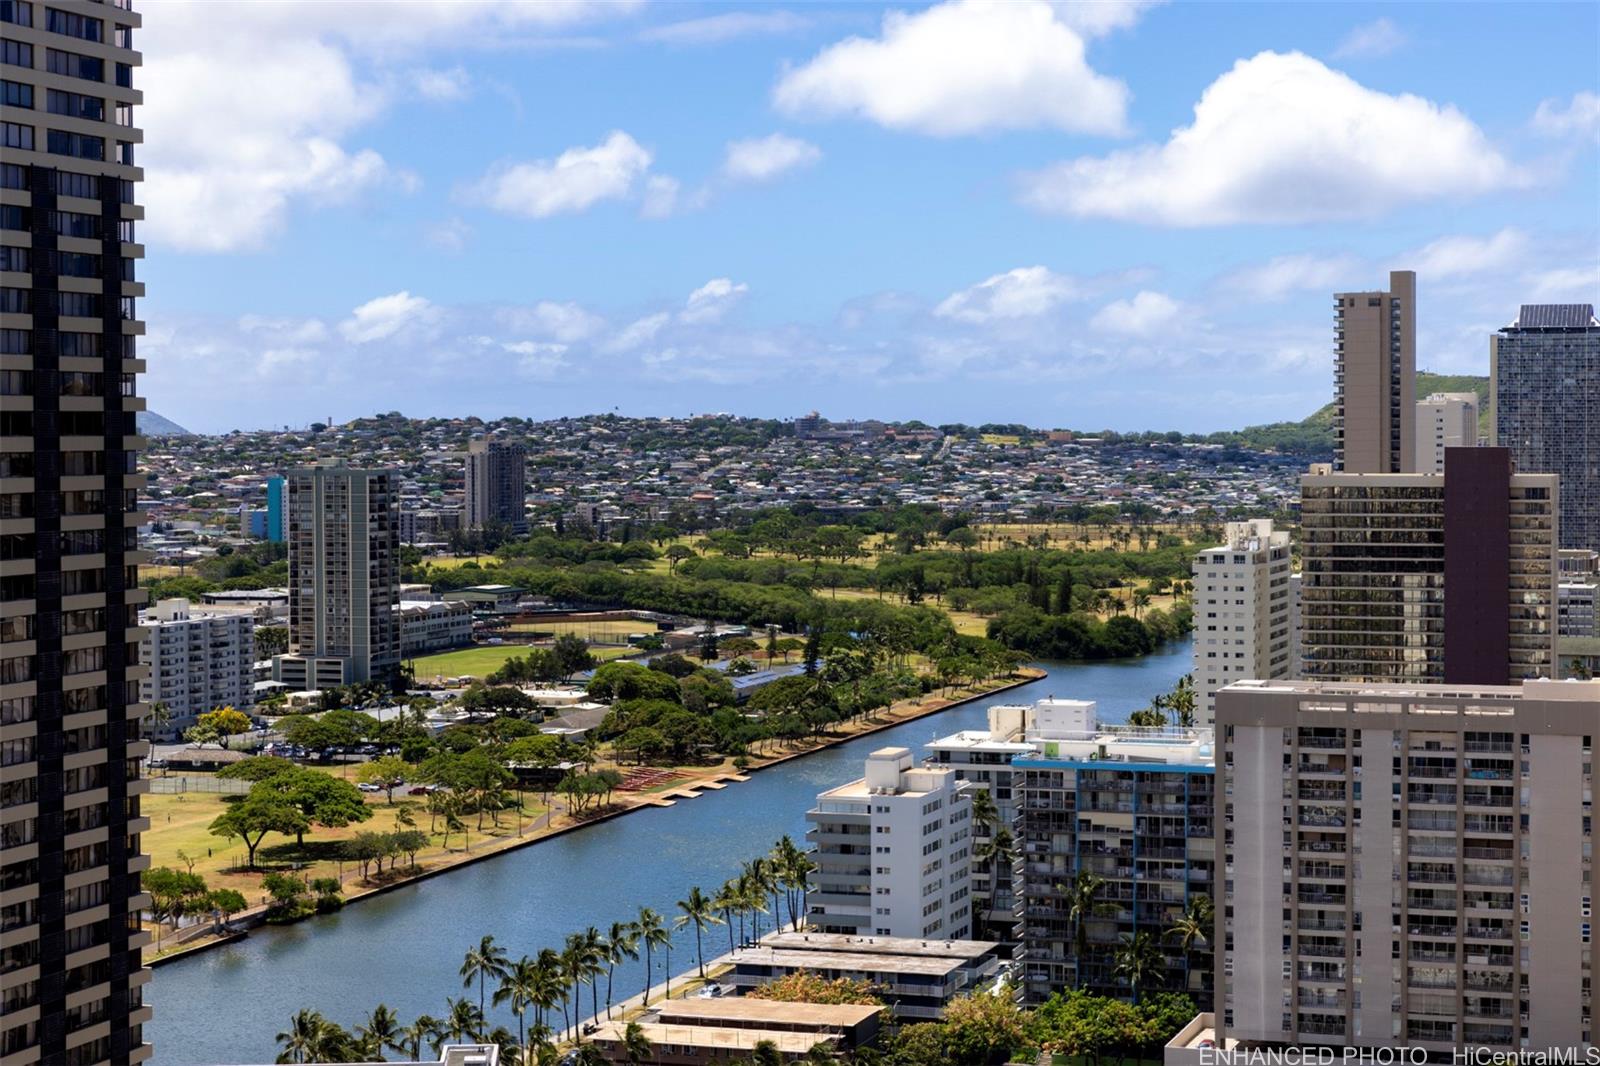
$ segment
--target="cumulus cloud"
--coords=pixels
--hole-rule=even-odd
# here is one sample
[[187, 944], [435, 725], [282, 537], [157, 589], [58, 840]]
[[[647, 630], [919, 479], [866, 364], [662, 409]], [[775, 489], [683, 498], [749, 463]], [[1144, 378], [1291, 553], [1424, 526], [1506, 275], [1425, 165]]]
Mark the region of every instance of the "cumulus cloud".
[[1337, 58], [1375, 58], [1387, 55], [1404, 46], [1407, 42], [1406, 34], [1388, 17], [1380, 17], [1375, 20], [1353, 28], [1341, 41], [1332, 54]]
[[934, 316], [972, 323], [986, 323], [994, 320], [1038, 316], [1049, 312], [1064, 302], [1081, 298], [1079, 287], [1073, 279], [1053, 272], [1042, 266], [1031, 266], [994, 275], [977, 284], [949, 295], [934, 308]]
[[1418, 249], [1396, 258], [1392, 269], [1414, 269], [1420, 279], [1435, 281], [1509, 268], [1521, 264], [1526, 258], [1531, 246], [1529, 236], [1515, 227], [1507, 227], [1489, 236], [1452, 235], [1439, 238]]
[[1160, 4], [1164, 0], [1095, 0], [1088, 2], [1081, 0], [1053, 0], [1052, 5], [1058, 19], [1084, 36], [1092, 38], [1106, 35], [1114, 31], [1129, 28], [1134, 25], [1145, 11]]
[[809, 23], [799, 15], [785, 10], [767, 11], [738, 11], [679, 21], [651, 27], [639, 32], [642, 40], [675, 45], [695, 45], [716, 44], [739, 38], [785, 34], [804, 28]]
[[458, 101], [469, 96], [471, 85], [470, 76], [464, 68], [459, 66], [444, 70], [423, 68], [410, 72], [410, 80], [414, 93], [425, 99], [438, 102]]
[[806, 64], [783, 74], [774, 91], [775, 105], [785, 114], [813, 117], [856, 116], [890, 128], [942, 136], [1042, 127], [1082, 133], [1117, 134], [1124, 132], [1128, 93], [1124, 83], [1097, 73], [1087, 63], [1084, 32], [1059, 18], [1056, 10], [1042, 0], [952, 0], [916, 13], [892, 11], [885, 15], [880, 37], [852, 37], [827, 47]]
[[339, 330], [346, 340], [356, 344], [365, 344], [393, 337], [403, 329], [429, 322], [436, 315], [433, 305], [425, 298], [402, 291], [393, 294], [376, 298], [354, 309], [351, 317], [340, 324]]
[[1168, 327], [1180, 314], [1181, 308], [1177, 301], [1162, 293], [1146, 290], [1138, 293], [1130, 299], [1119, 300], [1106, 305], [1091, 318], [1090, 327], [1100, 332], [1129, 337], [1146, 338], [1153, 337]]
[[678, 317], [681, 322], [693, 324], [717, 322], [748, 293], [748, 285], [744, 283], [734, 283], [728, 277], [712, 279], [691, 293]]
[[151, 243], [195, 252], [225, 252], [263, 248], [281, 231], [294, 209], [344, 203], [380, 187], [407, 191], [415, 182], [373, 149], [347, 143], [404, 92], [447, 93], [448, 72], [418, 79], [401, 76], [407, 60], [426, 48], [501, 46], [519, 34], [542, 33], [615, 10], [603, 3], [476, 0], [379, 0], [355, 5], [306, 0], [243, 4], [167, 0], [139, 33], [145, 64], [137, 74], [147, 102], [138, 112], [145, 134], [140, 161], [148, 177], [141, 194], [149, 215], [143, 229]]
[[1577, 137], [1600, 140], [1600, 94], [1585, 90], [1577, 92], [1566, 104], [1556, 99], [1548, 99], [1540, 103], [1532, 119], [1531, 125], [1535, 132], [1548, 137]]
[[1408, 94], [1392, 95], [1375, 91], [1303, 54], [1265, 52], [1239, 62], [1207, 88], [1194, 109], [1194, 123], [1174, 131], [1165, 143], [1070, 161], [1021, 177], [1022, 201], [1045, 212], [1174, 226], [1256, 223], [1284, 224], [1374, 217], [1403, 204], [1441, 198], [1460, 199], [1527, 183], [1529, 177], [1500, 154], [1471, 120], [1454, 108]]
[[768, 180], [794, 168], [812, 165], [822, 157], [820, 149], [806, 141], [775, 132], [767, 137], [734, 141], [727, 144], [723, 172], [729, 180], [755, 182]]
[[596, 146], [570, 148], [554, 159], [498, 165], [473, 188], [474, 197], [493, 210], [526, 218], [544, 218], [558, 214], [583, 212], [600, 201], [629, 198], [649, 168], [653, 156], [626, 132], [614, 131]]
[[616, 353], [631, 351], [650, 343], [670, 322], [672, 316], [665, 312], [657, 312], [635, 320], [621, 330], [604, 345], [606, 351]]
[[567, 344], [586, 340], [600, 333], [607, 326], [604, 318], [571, 301], [562, 302], [546, 300], [528, 306], [520, 306], [503, 309], [495, 317], [504, 327], [514, 332], [531, 333]]
[[1265, 263], [1240, 269], [1224, 277], [1220, 284], [1226, 292], [1238, 293], [1258, 301], [1278, 301], [1295, 292], [1306, 290], [1349, 291], [1357, 278], [1361, 277], [1364, 264], [1359, 257], [1343, 254], [1294, 253], [1275, 257]]

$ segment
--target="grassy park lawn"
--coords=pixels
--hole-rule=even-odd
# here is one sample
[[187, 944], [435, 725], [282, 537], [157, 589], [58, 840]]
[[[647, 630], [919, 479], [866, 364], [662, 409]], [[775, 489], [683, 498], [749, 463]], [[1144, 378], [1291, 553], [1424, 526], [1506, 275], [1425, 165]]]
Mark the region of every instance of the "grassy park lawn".
[[544, 621], [514, 624], [509, 628], [514, 632], [533, 632], [550, 634], [555, 637], [571, 634], [593, 643], [625, 644], [629, 635], [639, 633], [650, 633], [655, 631], [654, 624], [636, 619], [611, 619]]
[[[235, 888], [253, 905], [262, 901], [261, 878], [264, 872], [307, 864], [306, 877], [338, 876], [340, 843], [360, 831], [387, 832], [398, 830], [397, 813], [409, 808], [420, 830], [427, 831], [430, 820], [423, 799], [396, 794], [396, 806], [389, 806], [381, 792], [366, 796], [372, 819], [340, 830], [316, 827], [306, 836], [304, 848], [296, 847], [293, 838], [269, 834], [257, 851], [258, 870], [246, 869], [246, 850], [241, 842], [209, 834], [208, 827], [225, 806], [225, 796], [213, 793], [190, 792], [181, 794], [146, 794], [141, 801], [141, 812], [151, 819], [151, 829], [140, 837], [144, 851], [151, 856], [151, 865], [185, 869], [180, 850], [194, 861], [194, 872], [204, 877], [211, 888]], [[465, 816], [473, 840], [516, 835], [517, 821], [515, 809], [500, 812], [500, 829], [494, 830], [486, 814], [482, 834], [476, 830], [476, 815]], [[526, 793], [524, 825], [546, 812], [537, 793]], [[424, 865], [442, 855], [442, 835], [436, 834], [417, 860]], [[347, 884], [359, 875], [358, 867], [348, 862], [343, 865]], [[460, 850], [466, 844], [459, 833], [451, 835], [451, 850]]]
[[[430, 680], [436, 677], [455, 677], [459, 676], [484, 677], [493, 672], [509, 658], [526, 656], [529, 649], [527, 645], [506, 644], [466, 648], [414, 658], [415, 677], [419, 680]], [[623, 647], [598, 647], [589, 649], [596, 659], [603, 661], [620, 657], [633, 649]]]
[[[983, 637], [987, 635], [987, 617], [973, 612], [952, 610], [927, 597], [923, 604], [941, 610], [950, 617], [957, 631], [964, 635]], [[877, 591], [839, 588], [817, 591], [819, 598], [860, 599], [879, 599]], [[904, 606], [904, 597], [898, 593], [885, 592], [882, 596], [882, 601]]]
[[437, 569], [445, 570], [458, 568], [473, 562], [483, 568], [498, 566], [501, 561], [497, 556], [491, 555], [462, 556], [458, 557], [446, 555], [425, 557], [423, 561], [427, 566]]

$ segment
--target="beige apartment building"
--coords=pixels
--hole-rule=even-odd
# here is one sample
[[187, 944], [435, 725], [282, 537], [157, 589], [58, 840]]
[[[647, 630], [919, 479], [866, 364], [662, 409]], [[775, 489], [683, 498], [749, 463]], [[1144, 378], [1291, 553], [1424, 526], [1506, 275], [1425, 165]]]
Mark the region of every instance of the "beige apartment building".
[[1291, 678], [1296, 671], [1293, 625], [1290, 534], [1274, 530], [1271, 519], [1227, 523], [1224, 544], [1199, 551], [1193, 560], [1194, 666], [1196, 689], [1196, 726], [1209, 727], [1213, 720], [1214, 693], [1229, 683], [1246, 678]]
[[1416, 277], [1413, 271], [1391, 271], [1389, 291], [1335, 293], [1335, 471], [1354, 473], [1402, 473], [1416, 470], [1413, 422], [1415, 415], [1415, 317]]
[[1434, 393], [1417, 402], [1415, 421], [1416, 449], [1416, 470], [1420, 472], [1443, 473], [1446, 448], [1476, 446], [1479, 438], [1478, 428], [1479, 414], [1477, 393]]
[[1558, 485], [1555, 474], [1513, 472], [1509, 451], [1498, 448], [1448, 449], [1445, 473], [1361, 474], [1337, 473], [1320, 463], [1302, 478], [1301, 673], [1310, 680], [1399, 681], [1503, 684], [1552, 674], [1555, 656], [1557, 581]]
[[127, 2], [9, 2], [0, 7], [0, 440], [0, 1058], [8, 1065], [138, 1063], [150, 1057], [141, 1029], [148, 1017], [139, 912], [149, 902], [138, 886], [143, 869], [140, 760], [148, 753], [142, 730], [138, 565], [146, 560], [137, 543], [139, 475], [136, 384], [140, 261], [137, 146], [134, 33], [142, 22]]
[[396, 499], [390, 471], [347, 467], [342, 460], [327, 460], [315, 466], [291, 470], [287, 476], [287, 528], [289, 583], [289, 652], [273, 660], [273, 679], [303, 690], [393, 679], [400, 663], [399, 553]]
[[1217, 843], [1226, 863], [1225, 907], [1219, 907], [1218, 1040], [1365, 1047], [1411, 1046], [1446, 1053], [1476, 1046], [1508, 1051], [1581, 1048], [1592, 1043], [1593, 905], [1591, 816], [1593, 740], [1600, 731], [1600, 682], [1529, 680], [1515, 686], [1393, 685], [1243, 681], [1218, 693], [1219, 801], [1224, 805]]

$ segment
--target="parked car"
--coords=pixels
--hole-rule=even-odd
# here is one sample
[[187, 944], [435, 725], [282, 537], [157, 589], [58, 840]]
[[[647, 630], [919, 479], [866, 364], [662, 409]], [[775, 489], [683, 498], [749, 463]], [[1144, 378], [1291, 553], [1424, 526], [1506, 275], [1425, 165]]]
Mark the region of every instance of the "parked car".
[[373, 782], [360, 782], [357, 786], [360, 791], [368, 793], [375, 793], [383, 791], [383, 786]]
[[697, 994], [699, 998], [720, 998], [726, 995], [726, 990], [724, 986], [718, 983], [712, 982], [702, 987]]

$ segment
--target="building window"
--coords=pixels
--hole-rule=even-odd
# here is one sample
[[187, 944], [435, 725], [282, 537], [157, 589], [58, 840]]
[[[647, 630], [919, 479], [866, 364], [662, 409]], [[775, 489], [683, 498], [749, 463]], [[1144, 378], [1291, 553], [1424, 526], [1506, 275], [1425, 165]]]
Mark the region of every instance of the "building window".
[[48, 131], [48, 151], [53, 154], [64, 155], [99, 161], [104, 160], [105, 140], [100, 137], [66, 131], [52, 129]]
[[0, 105], [11, 107], [30, 109], [34, 108], [33, 86], [27, 84], [6, 80], [0, 82]]
[[96, 43], [103, 41], [103, 23], [100, 19], [62, 11], [52, 8], [47, 8], [46, 28], [48, 31]]
[[49, 89], [46, 94], [47, 109], [50, 113], [95, 121], [103, 121], [105, 112], [104, 100], [99, 97], [68, 91]]
[[0, 125], [0, 147], [12, 149], [32, 151], [34, 147], [35, 130], [33, 126], [3, 121]]
[[33, 65], [32, 46], [27, 43], [8, 40], [4, 40], [0, 45], [0, 62], [7, 64], [31, 69]]
[[5, 22], [25, 27], [32, 27], [32, 4], [26, 0], [0, 0], [0, 22]]

